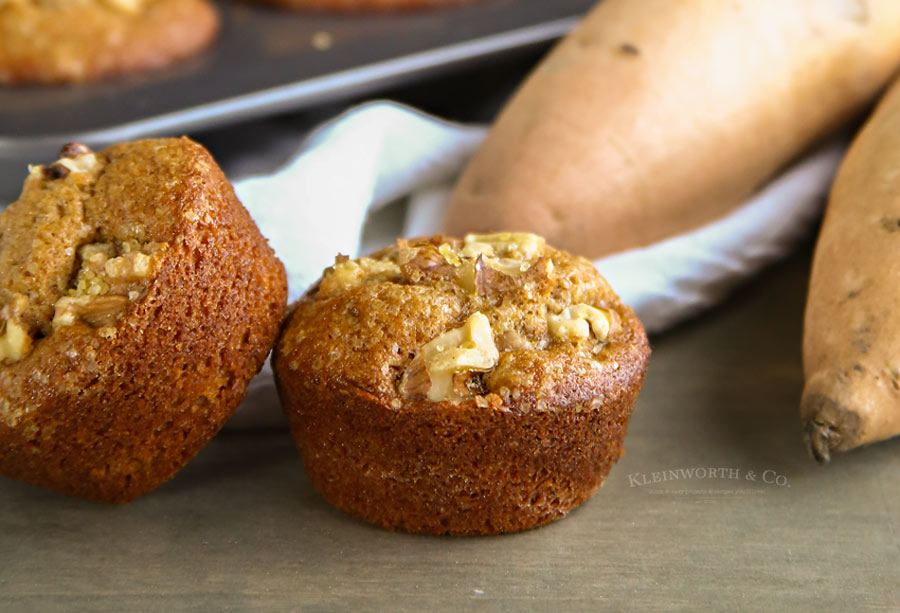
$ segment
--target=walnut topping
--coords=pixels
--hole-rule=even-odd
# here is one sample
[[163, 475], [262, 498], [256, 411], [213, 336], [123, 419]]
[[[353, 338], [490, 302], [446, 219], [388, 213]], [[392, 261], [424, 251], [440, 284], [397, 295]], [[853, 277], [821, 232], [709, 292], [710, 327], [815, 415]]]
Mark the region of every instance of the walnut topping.
[[427, 398], [429, 392], [431, 388], [431, 381], [425, 363], [423, 355], [419, 354], [410, 362], [402, 376], [399, 386], [399, 392], [404, 396], [408, 398]]
[[614, 322], [614, 315], [609, 311], [582, 303], [566, 307], [559, 315], [548, 315], [548, 326], [552, 334], [562, 340], [570, 340], [575, 341], [587, 339], [592, 331], [598, 341], [606, 341], [613, 328]]
[[[353, 287], [372, 282], [396, 282], [412, 284], [442, 280], [453, 281], [468, 292], [484, 296], [506, 287], [510, 284], [502, 280], [494, 284], [500, 274], [509, 277], [521, 277], [540, 261], [545, 244], [543, 238], [532, 234], [507, 232], [492, 234], [469, 234], [460, 246], [459, 241], [436, 243], [419, 243], [412, 245], [406, 240], [400, 239], [393, 254], [349, 260], [346, 256], [339, 256], [334, 266], [325, 272], [317, 288], [318, 294], [327, 297], [341, 293]], [[552, 274], [552, 261], [547, 266], [541, 267], [539, 273], [548, 275]]]
[[467, 234], [464, 239], [463, 254], [469, 257], [476, 257], [481, 254], [489, 256], [506, 257], [523, 260], [532, 260], [539, 256], [545, 246], [545, 240], [540, 236], [529, 233], [502, 232], [489, 234]]
[[65, 157], [58, 160], [53, 164], [62, 166], [75, 173], [90, 173], [96, 168], [97, 162], [97, 158], [95, 154], [91, 153], [86, 153], [73, 157]]
[[84, 245], [77, 251], [82, 262], [71, 288], [67, 291], [68, 295], [59, 299], [54, 305], [54, 316], [51, 323], [54, 330], [81, 322], [96, 328], [103, 328], [113, 325], [123, 313], [128, 303], [136, 300], [144, 294], [147, 282], [155, 273], [161, 260], [161, 255], [168, 246], [164, 243], [150, 243], [142, 244], [135, 240], [128, 240], [117, 243], [103, 242]]
[[484, 260], [483, 255], [479, 255], [475, 261], [472, 268], [473, 272], [473, 279], [472, 283], [474, 287], [474, 292], [481, 297], [487, 295], [496, 283], [496, 272], [488, 267]]
[[22, 312], [26, 309], [28, 301], [26, 295], [14, 294], [0, 311], [0, 361], [6, 364], [19, 361], [28, 355], [33, 347], [33, 341], [28, 326], [22, 319]]
[[[470, 292], [482, 297], [490, 297], [495, 300], [500, 299], [507, 293], [516, 291], [535, 283], [543, 283], [551, 279], [554, 269], [553, 261], [547, 256], [540, 257], [536, 262], [508, 268], [497, 267], [495, 259], [483, 256], [479, 256], [474, 262], [474, 266], [471, 270], [473, 284], [471, 289], [466, 284], [470, 279], [460, 276], [460, 284]], [[459, 268], [468, 272], [468, 266], [464, 265]]]
[[0, 354], [0, 360], [6, 363], [19, 361], [28, 355], [32, 351], [33, 341], [26, 328], [12, 320], [3, 320], [0, 324]]
[[442, 334], [423, 346], [418, 356], [410, 363], [401, 386], [401, 392], [409, 396], [428, 390], [425, 395], [433, 402], [448, 400], [459, 400], [472, 394], [473, 389], [477, 389], [478, 383], [472, 383], [470, 376], [458, 377], [459, 374], [474, 371], [488, 371], [496, 365], [499, 359], [499, 352], [494, 342], [489, 320], [481, 313], [476, 312], [470, 316], [461, 327]]
[[415, 250], [415, 254], [403, 265], [401, 265], [401, 269], [407, 266], [411, 266], [417, 268], [422, 271], [433, 271], [442, 268], [446, 268], [448, 264], [445, 257], [438, 251], [431, 247], [423, 247]]
[[471, 294], [476, 293], [477, 289], [476, 282], [477, 272], [476, 267], [478, 263], [470, 258], [462, 259], [460, 266], [454, 268], [456, 283], [462, 287], [467, 292]]
[[151, 271], [151, 256], [137, 251], [107, 260], [104, 265], [104, 269], [107, 275], [112, 279], [119, 279], [138, 280], [147, 278]]
[[333, 295], [362, 284], [365, 280], [378, 281], [387, 281], [396, 280], [401, 277], [401, 269], [396, 263], [367, 257], [363, 257], [356, 260], [350, 260], [343, 256], [337, 256], [335, 265], [324, 275], [319, 287], [319, 293], [324, 296]]
[[68, 291], [70, 296], [99, 296], [111, 293], [131, 296], [135, 291], [139, 296], [141, 285], [154, 274], [162, 253], [167, 246], [162, 243], [148, 243], [143, 245], [133, 239], [119, 243], [118, 248], [115, 243], [94, 243], [82, 246], [79, 250], [81, 265], [76, 277], [74, 287]]
[[529, 262], [525, 262], [509, 258], [496, 258], [486, 257], [484, 260], [485, 264], [497, 271], [507, 275], [516, 276], [520, 275], [528, 271], [531, 265]]
[[[492, 271], [509, 276], [520, 276], [529, 271], [545, 246], [544, 239], [534, 234], [505, 232], [492, 234], [470, 234], [465, 237], [462, 247], [457, 251], [448, 243], [441, 244], [437, 250], [447, 263], [455, 268], [457, 281], [466, 291], [480, 295], [487, 295], [496, 278]], [[552, 274], [552, 262], [547, 269], [547, 275]]]
[[85, 154], [92, 153], [91, 149], [85, 145], [75, 142], [71, 142], [64, 145], [61, 149], [59, 155], [60, 158], [76, 158]]
[[102, 328], [112, 325], [122, 315], [129, 300], [127, 296], [107, 295], [109, 296], [90, 296], [62, 297], [54, 305], [55, 312], [52, 324], [54, 330], [65, 326], [69, 326], [81, 321], [95, 328]]
[[437, 248], [427, 245], [416, 249], [414, 257], [400, 265], [404, 280], [411, 284], [417, 284], [426, 279], [453, 279], [457, 273], [456, 269], [450, 264]]
[[[419, 248], [413, 247], [403, 246], [398, 249], [396, 259], [397, 263], [401, 266], [413, 260], [419, 252]], [[402, 239], [398, 239], [398, 244], [408, 245], [408, 243]]]
[[55, 163], [43, 169], [43, 177], [47, 180], [57, 180], [66, 178], [71, 172], [69, 168], [59, 163]]
[[444, 258], [446, 262], [452, 266], [457, 267], [462, 263], [462, 261], [459, 256], [448, 243], [444, 243], [439, 246], [438, 251]]
[[[492, 246], [486, 243], [474, 242], [470, 242], [466, 241], [460, 251], [461, 255], [467, 258], [472, 258], [474, 259], [484, 255], [493, 256], [495, 252]], [[467, 238], [471, 237], [473, 235], [469, 235]]]
[[65, 179], [74, 174], [89, 174], [97, 170], [98, 158], [88, 147], [75, 143], [70, 143], [62, 148], [59, 159], [48, 165], [29, 165], [29, 174], [50, 181]]

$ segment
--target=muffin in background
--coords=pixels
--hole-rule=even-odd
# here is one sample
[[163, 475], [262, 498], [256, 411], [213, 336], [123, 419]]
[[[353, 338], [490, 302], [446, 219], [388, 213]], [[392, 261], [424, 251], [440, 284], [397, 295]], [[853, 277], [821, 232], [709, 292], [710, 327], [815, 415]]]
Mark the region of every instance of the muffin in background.
[[353, 12], [415, 10], [453, 6], [472, 3], [480, 0], [250, 0], [256, 3], [270, 5], [288, 9]]
[[0, 0], [0, 83], [14, 84], [33, 83], [81, 83], [163, 67], [199, 53], [211, 44], [220, 29], [220, 16], [210, 0]]
[[327, 501], [352, 515], [390, 529], [437, 534], [491, 534], [520, 531], [553, 521], [587, 499], [599, 486], [622, 453], [627, 424], [645, 374], [650, 352], [643, 327], [587, 260], [549, 247], [534, 234], [501, 233], [456, 239], [439, 236], [399, 242], [371, 256], [352, 261], [342, 256], [293, 308], [272, 357], [283, 406], [311, 482]]

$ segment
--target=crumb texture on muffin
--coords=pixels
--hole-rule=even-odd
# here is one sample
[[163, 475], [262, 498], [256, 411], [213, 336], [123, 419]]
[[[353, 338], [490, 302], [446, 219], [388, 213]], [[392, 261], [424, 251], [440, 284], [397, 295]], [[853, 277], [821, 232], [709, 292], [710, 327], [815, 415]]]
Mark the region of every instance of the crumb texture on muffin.
[[66, 145], [55, 163], [31, 167], [22, 194], [0, 217], [0, 474], [87, 498], [111, 502], [131, 500], [169, 478], [215, 434], [242, 398], [247, 382], [258, 371], [275, 338], [284, 309], [286, 286], [284, 270], [208, 152], [188, 139], [159, 139], [116, 145], [96, 153], [81, 145]]
[[220, 27], [218, 12], [208, 0], [0, 0], [0, 83], [42, 83], [87, 82], [117, 75], [162, 67], [200, 52], [212, 42]]
[[587, 260], [549, 247], [536, 234], [498, 233], [454, 239], [440, 236], [399, 242], [368, 257], [352, 260], [341, 256], [297, 305], [281, 337], [274, 360], [285, 408], [312, 481], [328, 500], [351, 513], [387, 527], [419, 532], [488, 533], [519, 530], [555, 519], [591, 495], [619, 455], [627, 421], [646, 369], [649, 350], [642, 326]]
[[54, 329], [81, 321], [98, 328], [114, 323], [123, 312], [127, 303], [143, 296], [150, 280], [154, 275], [169, 243], [153, 241], [142, 242], [136, 237], [144, 233], [141, 220], [136, 218], [134, 228], [105, 227], [97, 211], [108, 204], [94, 199], [94, 190], [106, 170], [108, 159], [84, 147], [72, 145], [63, 150], [60, 159], [46, 166], [31, 166], [23, 196], [4, 211], [0, 232], [0, 326], [6, 326], [0, 337], [9, 340], [9, 334], [23, 335], [22, 350], [6, 354], [0, 348], [0, 359], [7, 363], [24, 359], [33, 347], [34, 339], [50, 336]]

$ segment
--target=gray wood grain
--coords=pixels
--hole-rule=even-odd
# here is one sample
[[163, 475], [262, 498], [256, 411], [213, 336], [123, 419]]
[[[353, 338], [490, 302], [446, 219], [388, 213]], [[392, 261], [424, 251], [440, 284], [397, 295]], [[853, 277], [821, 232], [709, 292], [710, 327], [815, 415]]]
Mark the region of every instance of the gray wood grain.
[[[310, 489], [286, 431], [222, 434], [172, 481], [130, 506], [108, 507], [70, 499], [10, 480], [0, 480], [0, 609], [5, 610], [347, 610], [561, 609], [717, 610], [896, 610], [900, 603], [900, 489], [900, 440], [837, 456], [829, 467], [816, 467], [801, 447], [796, 406], [802, 385], [799, 345], [809, 248], [791, 261], [772, 270], [712, 312], [654, 340], [651, 368], [626, 440], [627, 453], [595, 497], [562, 521], [528, 533], [494, 538], [432, 538], [388, 533], [354, 520], [329, 507]], [[706, 479], [668, 470], [707, 468]]]

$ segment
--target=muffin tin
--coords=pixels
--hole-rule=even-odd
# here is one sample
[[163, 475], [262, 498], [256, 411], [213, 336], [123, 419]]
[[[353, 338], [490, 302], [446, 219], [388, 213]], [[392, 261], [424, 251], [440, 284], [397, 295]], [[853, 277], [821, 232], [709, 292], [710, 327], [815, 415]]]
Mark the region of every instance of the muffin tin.
[[16, 198], [26, 163], [49, 159], [63, 142], [76, 140], [98, 147], [117, 141], [153, 135], [175, 134], [298, 109], [410, 81], [489, 56], [550, 41], [569, 31], [594, 0], [481, 0], [470, 5], [418, 12], [347, 15], [287, 12], [238, 2], [220, 2], [224, 25], [219, 39], [208, 52], [171, 68], [118, 80], [78, 86], [0, 87], [0, 203]]

